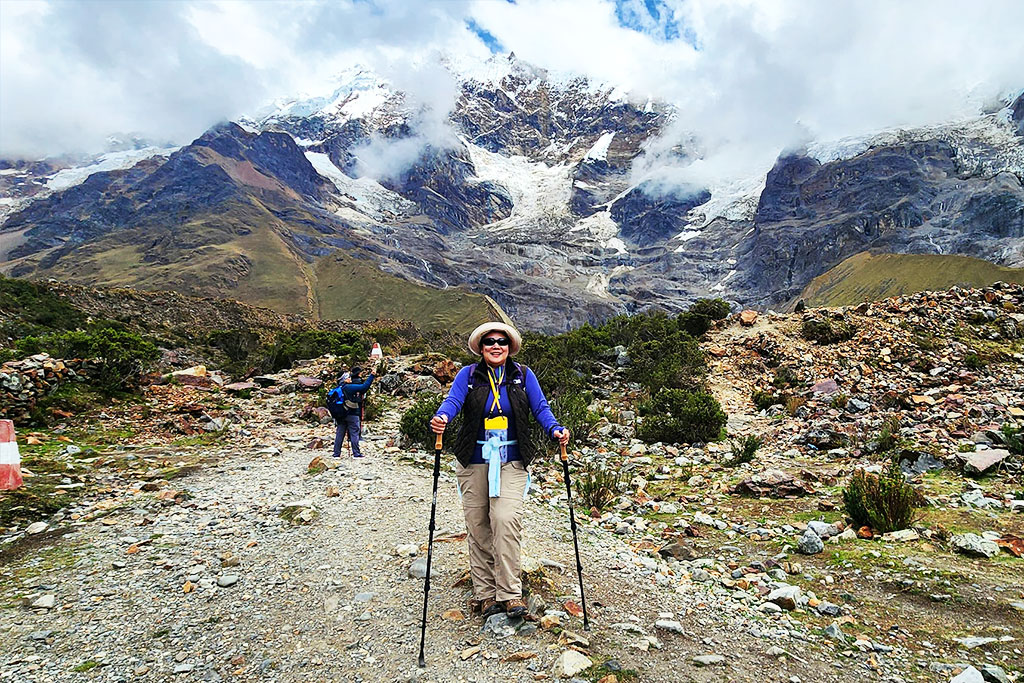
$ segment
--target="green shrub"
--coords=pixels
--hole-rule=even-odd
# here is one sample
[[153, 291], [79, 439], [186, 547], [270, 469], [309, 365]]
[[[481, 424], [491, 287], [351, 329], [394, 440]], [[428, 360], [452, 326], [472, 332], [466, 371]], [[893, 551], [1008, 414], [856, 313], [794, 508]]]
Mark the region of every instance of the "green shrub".
[[[402, 414], [399, 427], [400, 432], [411, 440], [414, 444], [431, 451], [434, 449], [436, 436], [429, 427], [429, 422], [445, 398], [441, 394], [429, 393], [422, 393], [417, 398], [413, 405]], [[454, 441], [462, 422], [462, 416], [461, 412], [447, 425], [443, 438], [450, 448]]]
[[683, 389], [693, 391], [701, 389], [707, 372], [706, 361], [697, 341], [690, 334], [677, 330], [664, 336], [648, 340], [636, 340], [630, 345], [628, 352], [631, 362], [628, 373], [630, 379], [639, 382], [653, 395], [663, 388]]
[[18, 342], [18, 350], [34, 353], [44, 351], [54, 357], [68, 359], [76, 358], [101, 360], [97, 370], [89, 378], [90, 384], [105, 393], [114, 393], [134, 389], [140, 376], [147, 371], [159, 356], [158, 348], [150, 341], [133, 332], [113, 326], [101, 326], [85, 331], [79, 330], [40, 337], [26, 337]]
[[729, 460], [724, 462], [725, 465], [732, 467], [752, 461], [757, 451], [763, 443], [763, 439], [754, 435], [748, 435], [735, 440], [730, 440], [730, 444], [731, 456]]
[[973, 352], [965, 355], [963, 360], [963, 364], [966, 368], [977, 371], [982, 369], [987, 365], [986, 361], [978, 354]]
[[811, 318], [804, 321], [801, 330], [803, 338], [823, 345], [841, 342], [852, 338], [856, 332], [855, 326], [846, 320], [829, 318]]
[[602, 464], [592, 463], [586, 463], [574, 476], [574, 488], [579, 501], [585, 508], [601, 511], [614, 501], [619, 493], [619, 488], [622, 478], [621, 473]]
[[780, 396], [773, 393], [759, 390], [755, 390], [752, 394], [752, 401], [759, 410], [766, 410], [772, 406], [783, 402], [783, 398]]
[[[399, 428], [401, 433], [425, 449], [430, 450], [434, 448], [436, 435], [430, 430], [429, 422], [440, 406], [444, 397], [440, 394], [429, 393], [420, 395], [412, 406], [405, 411], [401, 418]], [[455, 433], [448, 428], [445, 435], [453, 439]]]
[[1010, 452], [1017, 455], [1024, 455], [1024, 430], [1004, 423], [1001, 428], [1001, 432], [1003, 436], [1004, 443]]
[[725, 319], [729, 315], [731, 307], [727, 302], [720, 298], [714, 299], [702, 299], [698, 300], [689, 308], [689, 312], [698, 315], [702, 315], [707, 317], [712, 320], [720, 320]]
[[[369, 393], [364, 400], [364, 420], [369, 421], [375, 421], [379, 419], [383, 416], [389, 407], [390, 401], [388, 397], [379, 393]], [[318, 405], [324, 405], [323, 401]]]
[[791, 368], [787, 366], [781, 366], [775, 369], [772, 385], [780, 389], [791, 387], [797, 387], [801, 385], [799, 378], [795, 371]]
[[844, 393], [838, 393], [831, 399], [830, 403], [833, 408], [840, 410], [842, 410], [846, 408], [849, 402], [849, 396]]
[[224, 353], [231, 362], [238, 363], [246, 361], [259, 347], [260, 340], [258, 335], [252, 331], [240, 329], [222, 329], [210, 331], [207, 335], [205, 342], [208, 347], [218, 349]]
[[326, 354], [338, 356], [348, 364], [363, 364], [369, 354], [372, 345], [357, 332], [351, 331], [338, 332], [318, 330], [306, 330], [294, 333], [280, 333], [268, 351], [269, 370], [275, 371], [290, 367], [298, 360], [317, 358]]
[[638, 437], [645, 442], [686, 443], [713, 441], [718, 438], [728, 418], [717, 400], [706, 392], [690, 392], [677, 389], [661, 389], [652, 399], [643, 406], [643, 412], [647, 414], [638, 431]]
[[[566, 392], [549, 402], [558, 423], [570, 430], [572, 442], [577, 443], [585, 443], [589, 440], [595, 426], [600, 417], [596, 412], [589, 410], [588, 406], [592, 400], [592, 395], [588, 392]], [[526, 438], [531, 439], [536, 450], [540, 454], [552, 454], [558, 450], [558, 442], [550, 438], [532, 418]]]
[[86, 321], [86, 314], [43, 286], [24, 280], [0, 276], [0, 311], [8, 312], [7, 321], [0, 326], [3, 336], [19, 337], [31, 334], [44, 334], [61, 330], [72, 330], [84, 325]]
[[712, 325], [712, 319], [707, 316], [690, 312], [680, 314], [677, 318], [677, 321], [680, 329], [694, 337], [700, 337], [704, 335]]
[[879, 475], [868, 473], [861, 469], [856, 470], [851, 476], [848, 486], [842, 490], [845, 511], [857, 526], [868, 526], [877, 531], [883, 533], [904, 529], [912, 524], [916, 515], [916, 509], [924, 503], [922, 497], [906, 480], [898, 464], [894, 460], [887, 470]]

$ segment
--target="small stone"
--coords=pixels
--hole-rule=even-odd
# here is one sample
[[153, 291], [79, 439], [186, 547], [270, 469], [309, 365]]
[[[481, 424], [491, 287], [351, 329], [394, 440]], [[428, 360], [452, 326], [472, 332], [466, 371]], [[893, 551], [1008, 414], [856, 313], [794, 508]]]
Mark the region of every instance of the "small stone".
[[369, 592], [358, 593], [354, 598], [354, 602], [358, 604], [364, 604], [369, 602], [375, 597], [375, 593]]
[[413, 557], [417, 555], [419, 551], [419, 545], [412, 543], [414, 544], [409, 544], [399, 545], [394, 548], [393, 553], [399, 556], [406, 556]]
[[981, 669], [981, 673], [985, 681], [989, 683], [1011, 683], [1011, 682], [1004, 669], [994, 664], [987, 664]]
[[55, 605], [55, 595], [51, 594], [47, 594], [36, 599], [31, 605], [32, 608], [45, 609], [52, 609]]
[[[427, 572], [427, 557], [419, 557], [410, 566], [408, 572], [410, 577], [418, 579], [425, 579]], [[433, 567], [431, 567], [431, 574], [433, 574]]]
[[801, 595], [801, 591], [799, 587], [790, 585], [784, 585], [770, 592], [767, 597], [767, 601], [775, 604], [789, 611], [796, 609]]
[[510, 617], [504, 613], [499, 613], [488, 617], [483, 628], [484, 633], [492, 635], [498, 639], [503, 639], [511, 636], [515, 634], [516, 628], [522, 625], [525, 621], [520, 617]]
[[976, 534], [970, 533], [954, 535], [951, 540], [951, 544], [956, 552], [973, 557], [991, 558], [999, 554], [999, 547], [995, 542], [986, 540]]
[[36, 535], [42, 533], [48, 529], [48, 524], [44, 522], [35, 522], [27, 527], [25, 531], [27, 535]]
[[972, 666], [968, 666], [964, 671], [949, 681], [952, 683], [985, 683], [985, 680], [981, 672], [976, 669]]
[[964, 638], [955, 638], [953, 639], [967, 649], [974, 649], [991, 643], [998, 642], [998, 638], [988, 637], [966, 637]]
[[757, 311], [749, 309], [742, 311], [739, 315], [739, 321], [742, 326], [750, 327], [754, 325], [758, 317]]
[[883, 534], [882, 537], [882, 541], [893, 542], [907, 542], [919, 540], [920, 536], [914, 529], [903, 529]]
[[811, 528], [807, 528], [801, 536], [798, 542], [798, 549], [801, 553], [809, 555], [821, 553], [825, 548], [821, 539]]
[[567, 650], [561, 654], [552, 667], [552, 675], [557, 678], [570, 678], [583, 671], [591, 667], [594, 664], [590, 658], [575, 650]]
[[1009, 457], [1010, 455], [1009, 451], [1005, 449], [989, 449], [966, 454], [966, 461], [964, 467], [964, 472], [971, 475], [980, 476]]
[[712, 654], [710, 655], [702, 655], [693, 657], [692, 661], [696, 666], [701, 667], [711, 666], [723, 664], [725, 661], [725, 657], [721, 655]]
[[223, 588], [230, 587], [236, 584], [239, 580], [239, 576], [232, 574], [226, 574], [218, 577], [217, 581], [217, 585]]
[[460, 659], [464, 661], [476, 655], [481, 651], [481, 647], [478, 645], [463, 650], [460, 654]]
[[680, 622], [669, 619], [660, 619], [655, 622], [655, 627], [658, 629], [679, 634], [685, 634], [685, 631]]
[[175, 666], [173, 671], [176, 675], [178, 674], [189, 673], [193, 671], [195, 667], [194, 664], [188, 663], [183, 663]]
[[825, 636], [834, 640], [845, 643], [847, 639], [845, 635], [836, 624], [831, 624], [824, 629]]

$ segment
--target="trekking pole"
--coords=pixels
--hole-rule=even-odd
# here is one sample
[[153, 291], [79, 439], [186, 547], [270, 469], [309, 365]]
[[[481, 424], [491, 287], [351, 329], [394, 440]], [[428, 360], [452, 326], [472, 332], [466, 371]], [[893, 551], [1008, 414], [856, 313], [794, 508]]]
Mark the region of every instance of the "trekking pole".
[[565, 445], [560, 443], [560, 451], [563, 468], [563, 473], [566, 486], [571, 528], [573, 536], [577, 572], [579, 580], [579, 585], [583, 612], [584, 630], [589, 631], [589, 624], [582, 578], [582, 568], [579, 551], [577, 532], [577, 528], [572, 500], [568, 458]]
[[430, 586], [430, 580], [432, 556], [432, 545], [435, 526], [435, 516], [437, 501], [437, 494], [442, 446], [442, 434], [436, 434], [433, 473], [433, 484], [432, 503], [429, 526], [428, 552], [427, 556], [426, 573], [424, 581], [424, 593], [421, 630], [421, 638], [418, 664], [422, 669], [426, 665], [424, 652], [425, 644], [425, 630], [426, 626], [428, 597]]

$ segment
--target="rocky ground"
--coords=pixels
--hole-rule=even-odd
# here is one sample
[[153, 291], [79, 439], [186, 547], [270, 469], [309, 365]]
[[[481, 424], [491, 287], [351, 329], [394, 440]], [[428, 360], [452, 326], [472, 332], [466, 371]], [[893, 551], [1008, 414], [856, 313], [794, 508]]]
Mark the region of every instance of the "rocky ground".
[[[367, 459], [330, 461], [330, 431], [316, 415], [316, 380], [327, 368], [319, 362], [234, 390], [188, 376], [148, 389], [145, 403], [108, 405], [53, 431], [18, 434], [29, 475], [21, 497], [0, 499], [6, 521], [0, 548], [0, 681], [197, 680], [523, 681], [572, 676], [591, 681], [931, 681], [1018, 680], [1024, 664], [1024, 564], [1013, 541], [1024, 536], [1020, 457], [1008, 453], [979, 476], [965, 477], [966, 462], [988, 460], [1002, 448], [1000, 426], [1019, 424], [1024, 413], [1024, 368], [1015, 329], [1024, 293], [1018, 288], [911, 296], [842, 312], [856, 331], [852, 339], [823, 347], [800, 337], [801, 316], [761, 316], [750, 327], [729, 319], [708, 336], [712, 389], [730, 415], [730, 436], [760, 435], [765, 441], [751, 462], [731, 467], [729, 442], [689, 446], [643, 444], [634, 438], [633, 388], [611, 364], [597, 379], [600, 420], [593, 441], [575, 449], [574, 473], [603, 463], [622, 475], [611, 505], [582, 522], [580, 538], [591, 630], [583, 632], [563, 483], [557, 466], [535, 468], [524, 537], [531, 615], [523, 621], [494, 618], [486, 625], [468, 610], [467, 559], [457, 495], [447, 466], [440, 485], [425, 669], [416, 666], [423, 581], [414, 575], [425, 555], [432, 455], [401, 443], [396, 422], [410, 401], [402, 387], [431, 385], [431, 363], [399, 358], [385, 387], [396, 394], [367, 429]], [[872, 442], [894, 417], [908, 474], [928, 502], [912, 526], [889, 536], [845, 527], [840, 490], [853, 468], [880, 468]], [[791, 369], [785, 404], [758, 410], [750, 400], [754, 391], [774, 391], [781, 367]]]

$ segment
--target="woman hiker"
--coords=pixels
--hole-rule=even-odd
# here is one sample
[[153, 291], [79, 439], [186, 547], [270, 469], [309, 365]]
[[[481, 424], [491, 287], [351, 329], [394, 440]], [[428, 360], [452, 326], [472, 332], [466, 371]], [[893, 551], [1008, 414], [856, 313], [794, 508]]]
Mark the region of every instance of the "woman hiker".
[[474, 595], [485, 618], [502, 611], [517, 617], [525, 612], [520, 574], [522, 517], [529, 484], [528, 468], [537, 454], [528, 437], [528, 421], [532, 413], [546, 434], [564, 444], [568, 443], [570, 431], [558, 424], [532, 370], [508, 359], [519, 351], [522, 342], [520, 334], [510, 325], [492, 322], [478, 326], [469, 337], [468, 346], [472, 353], [481, 355], [480, 362], [461, 368], [447, 396], [429, 423], [433, 433], [443, 433], [447, 424], [463, 409], [465, 418], [452, 446], [457, 460], [456, 475], [467, 527], [470, 567]]

